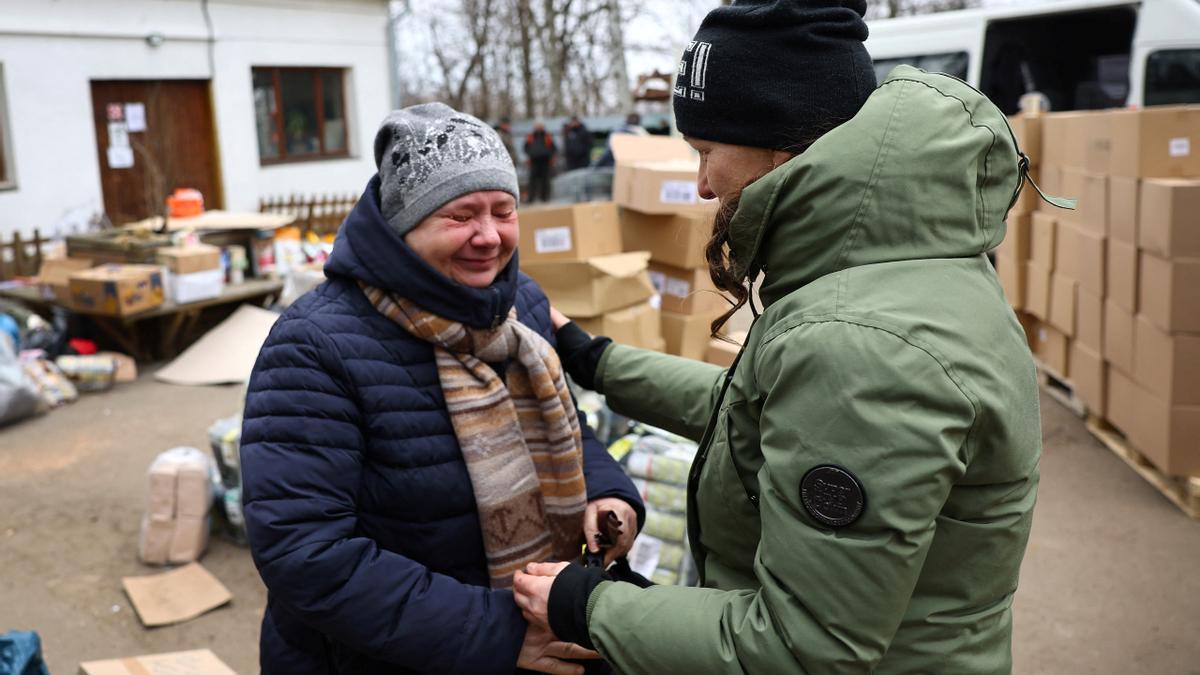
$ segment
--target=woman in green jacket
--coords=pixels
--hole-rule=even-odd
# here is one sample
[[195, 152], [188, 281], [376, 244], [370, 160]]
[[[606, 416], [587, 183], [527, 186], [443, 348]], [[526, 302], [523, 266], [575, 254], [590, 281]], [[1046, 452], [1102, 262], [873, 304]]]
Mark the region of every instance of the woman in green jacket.
[[[614, 410], [701, 442], [688, 485], [688, 532], [702, 587], [639, 587], [607, 580], [597, 569], [563, 564], [532, 565], [516, 579], [516, 600], [530, 619], [550, 626], [559, 637], [597, 650], [622, 673], [944, 672], [997, 673], [1011, 670], [1012, 601], [1032, 519], [1041, 449], [1038, 391], [1026, 338], [985, 255], [1004, 238], [1006, 215], [1024, 180], [1024, 164], [1004, 115], [981, 94], [957, 79], [900, 66], [876, 90], [860, 2], [739, 2], [710, 12], [684, 56], [675, 91], [676, 124], [700, 155], [699, 192], [722, 203], [708, 252], [714, 280], [742, 305], [760, 274], [762, 305], [737, 362], [728, 369], [590, 338], [571, 323], [559, 329], [559, 349], [576, 380], [603, 393]], [[797, 132], [827, 130], [804, 150], [793, 143]]]

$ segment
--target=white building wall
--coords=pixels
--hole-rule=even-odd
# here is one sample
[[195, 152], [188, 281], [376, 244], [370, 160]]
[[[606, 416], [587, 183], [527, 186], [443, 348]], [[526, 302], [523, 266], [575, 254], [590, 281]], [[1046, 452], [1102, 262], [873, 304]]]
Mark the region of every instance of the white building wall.
[[[386, 42], [387, 5], [382, 0], [209, 0], [215, 39], [210, 72], [207, 31], [199, 0], [0, 0], [0, 65], [3, 69], [16, 188], [0, 190], [0, 237], [8, 238], [16, 230], [28, 235], [37, 227], [43, 235], [64, 234], [103, 209], [98, 153], [91, 111], [90, 81], [117, 79], [211, 79], [217, 151], [226, 209], [256, 210], [259, 196], [294, 193], [359, 193], [374, 170], [372, 136], [389, 107]], [[289, 66], [347, 67], [346, 101], [350, 132], [351, 158], [260, 166], [251, 85], [251, 66]], [[144, 38], [154, 32], [166, 38], [160, 46], [151, 48]]]

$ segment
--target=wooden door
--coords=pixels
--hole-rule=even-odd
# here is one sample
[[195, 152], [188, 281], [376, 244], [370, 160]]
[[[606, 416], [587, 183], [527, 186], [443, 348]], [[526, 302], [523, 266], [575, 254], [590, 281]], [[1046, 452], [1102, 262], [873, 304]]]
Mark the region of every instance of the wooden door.
[[164, 199], [177, 188], [195, 188], [203, 195], [206, 209], [221, 208], [223, 203], [219, 177], [209, 82], [204, 80], [138, 80], [134, 81], [91, 81], [91, 92], [104, 204], [109, 219], [117, 225], [164, 213]]

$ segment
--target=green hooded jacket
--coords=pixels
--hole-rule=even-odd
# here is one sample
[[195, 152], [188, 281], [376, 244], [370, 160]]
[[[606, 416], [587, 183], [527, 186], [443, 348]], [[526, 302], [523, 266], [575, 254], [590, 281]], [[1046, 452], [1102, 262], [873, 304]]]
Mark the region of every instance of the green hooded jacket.
[[[731, 370], [616, 344], [605, 350], [596, 383], [614, 410], [701, 441], [689, 486], [688, 534], [703, 587], [651, 587], [605, 582], [592, 591], [587, 604], [588, 632], [601, 654], [623, 673], [947, 672], [998, 673], [1011, 670], [1011, 607], [1034, 510], [1041, 444], [1038, 386], [1026, 338], [985, 255], [1005, 237], [1005, 217], [1022, 180], [1015, 140], [1002, 113], [980, 93], [959, 80], [902, 66], [895, 69], [855, 117], [745, 189], [730, 228], [732, 254], [749, 277], [764, 272], [760, 293], [764, 307]], [[802, 501], [801, 486], [809, 470], [825, 465], [841, 467], [856, 477], [866, 498], [860, 518], [840, 528], [822, 524]]]

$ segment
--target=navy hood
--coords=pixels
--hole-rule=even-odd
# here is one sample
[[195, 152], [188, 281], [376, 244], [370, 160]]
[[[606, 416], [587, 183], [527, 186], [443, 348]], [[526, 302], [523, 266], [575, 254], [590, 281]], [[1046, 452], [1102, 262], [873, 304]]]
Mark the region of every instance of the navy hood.
[[362, 196], [340, 227], [332, 252], [324, 268], [327, 277], [346, 277], [389, 291], [414, 302], [427, 311], [446, 319], [460, 322], [472, 328], [487, 328], [496, 326], [507, 317], [516, 299], [519, 265], [517, 252], [489, 287], [481, 289], [469, 287], [447, 278], [422, 260], [387, 223], [380, 210], [380, 177], [376, 174], [368, 183]]

